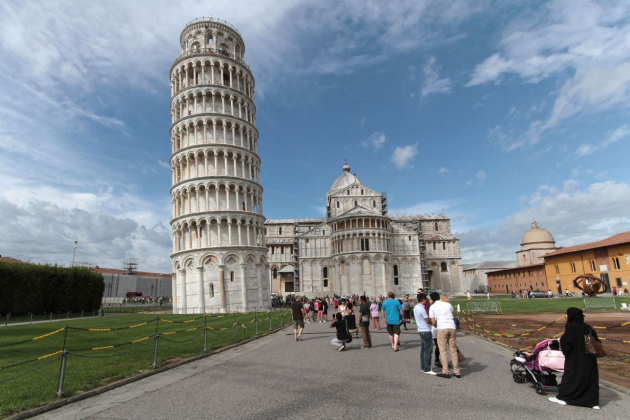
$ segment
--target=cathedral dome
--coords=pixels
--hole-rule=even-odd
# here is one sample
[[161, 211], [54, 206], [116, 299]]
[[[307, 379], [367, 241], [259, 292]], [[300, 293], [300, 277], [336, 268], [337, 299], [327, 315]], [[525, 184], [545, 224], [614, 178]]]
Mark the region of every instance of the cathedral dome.
[[351, 185], [356, 182], [360, 183], [359, 179], [354, 175], [350, 173], [351, 169], [346, 161], [342, 169], [343, 172], [341, 176], [338, 177], [331, 187], [331, 191], [342, 189]]
[[548, 231], [539, 227], [536, 221], [534, 221], [531, 228], [524, 234], [522, 238], [521, 243], [522, 250], [535, 249], [555, 249], [555, 240], [551, 233]]

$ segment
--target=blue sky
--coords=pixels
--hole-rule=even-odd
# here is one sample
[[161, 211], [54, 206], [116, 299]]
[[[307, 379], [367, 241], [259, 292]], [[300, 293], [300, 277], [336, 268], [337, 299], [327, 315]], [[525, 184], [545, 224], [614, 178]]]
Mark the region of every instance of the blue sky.
[[33, 261], [69, 264], [74, 240], [80, 240], [76, 259], [116, 268], [125, 257], [139, 257], [142, 270], [170, 271], [170, 211], [169, 68], [179, 52], [179, 33], [190, 19], [211, 15], [236, 25], [246, 41], [246, 56], [257, 80], [256, 99], [266, 218], [321, 217], [326, 193], [346, 160], [364, 184], [378, 191], [387, 191], [391, 213], [445, 213], [452, 217], [452, 229], [461, 239], [463, 262], [514, 258], [521, 236], [535, 217], [563, 246], [598, 239], [629, 229], [630, 179], [626, 163], [630, 145], [630, 1], [366, 1], [122, 1], [94, 2], [56, 1], [38, 2], [9, 0], [0, 3], [0, 247], [0, 253]]

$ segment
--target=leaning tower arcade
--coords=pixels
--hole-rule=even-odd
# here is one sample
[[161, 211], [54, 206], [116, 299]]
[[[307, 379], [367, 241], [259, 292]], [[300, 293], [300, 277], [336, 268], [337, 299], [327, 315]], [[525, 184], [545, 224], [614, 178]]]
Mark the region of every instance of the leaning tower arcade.
[[199, 18], [188, 23], [180, 35], [181, 51], [170, 70], [171, 90], [171, 157], [173, 218], [171, 222], [173, 237], [173, 313], [223, 312], [268, 307], [270, 295], [267, 268], [267, 250], [265, 246], [260, 167], [254, 98], [255, 81], [251, 71], [244, 59], [245, 45], [239, 32], [229, 23], [213, 18]]

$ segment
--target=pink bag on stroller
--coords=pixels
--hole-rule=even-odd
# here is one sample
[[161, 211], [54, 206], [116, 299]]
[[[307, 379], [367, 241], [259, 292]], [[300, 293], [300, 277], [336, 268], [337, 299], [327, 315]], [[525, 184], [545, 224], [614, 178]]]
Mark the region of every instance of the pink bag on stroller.
[[[540, 351], [537, 356], [537, 360], [540, 370], [551, 371], [564, 372], [564, 366], [565, 358], [563, 353], [559, 350], [551, 349], [550, 344], [554, 341], [559, 344], [559, 340], [549, 340], [545, 349]], [[539, 343], [538, 347], [543, 343]]]

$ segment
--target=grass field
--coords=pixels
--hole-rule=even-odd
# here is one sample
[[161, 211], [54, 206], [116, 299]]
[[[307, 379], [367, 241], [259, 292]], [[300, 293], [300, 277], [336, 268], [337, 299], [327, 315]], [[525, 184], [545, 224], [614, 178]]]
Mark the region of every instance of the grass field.
[[[584, 310], [584, 299], [580, 297], [568, 298], [563, 297], [559, 298], [515, 299], [505, 296], [496, 297], [491, 295], [490, 301], [500, 302], [502, 310], [504, 314], [532, 313], [565, 313], [569, 307], [577, 307]], [[459, 303], [461, 310], [466, 310], [466, 304], [470, 302], [480, 302], [489, 301], [486, 299], [476, 298], [469, 302], [466, 297], [461, 298], [452, 298], [450, 302], [456, 310]], [[618, 309], [623, 302], [630, 306], [630, 297], [616, 297], [615, 300]], [[611, 307], [607, 309], [601, 309], [608, 311], [613, 310]]]
[[[65, 323], [59, 322], [16, 326], [0, 329], [0, 417], [6, 417], [14, 413], [55, 401], [60, 368], [60, 354], [44, 357], [57, 352], [65, 347], [68, 351], [64, 397], [72, 396], [117, 380], [152, 370], [153, 357], [156, 329], [160, 336], [158, 351], [158, 367], [170, 362], [202, 354], [204, 342], [204, 325], [208, 326], [208, 350], [224, 347], [236, 341], [235, 322], [248, 328], [239, 327], [239, 341], [255, 335], [255, 313], [201, 317], [197, 315], [162, 315], [161, 321], [156, 321], [157, 316], [148, 314], [133, 314], [92, 318], [74, 321], [68, 324], [67, 335]], [[291, 321], [288, 311], [258, 314], [258, 334], [269, 332], [271, 319], [273, 330]], [[58, 329], [62, 331], [34, 340]], [[125, 328], [108, 332], [102, 329]], [[82, 329], [96, 329], [100, 331], [90, 331]], [[20, 342], [25, 343], [8, 346]]]

